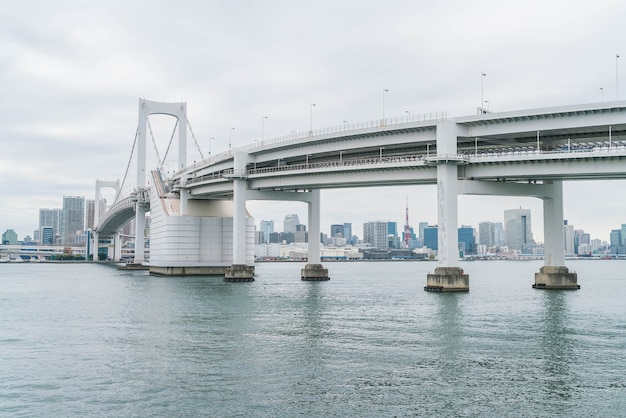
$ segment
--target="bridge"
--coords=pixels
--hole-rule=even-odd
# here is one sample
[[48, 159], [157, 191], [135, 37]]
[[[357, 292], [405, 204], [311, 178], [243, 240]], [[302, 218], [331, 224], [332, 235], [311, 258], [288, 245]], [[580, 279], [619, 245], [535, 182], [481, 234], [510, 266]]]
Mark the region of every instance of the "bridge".
[[[535, 275], [536, 288], [578, 289], [577, 276], [564, 265], [562, 181], [626, 178], [626, 102], [622, 101], [449, 118], [445, 113], [407, 116], [305, 132], [254, 142], [188, 165], [186, 159], [186, 103], [155, 103], [140, 98], [137, 137], [137, 181], [133, 192], [118, 197], [96, 228], [96, 235], [111, 235], [133, 216], [137, 219], [135, 263], [144, 263], [143, 234], [146, 210], [151, 212], [150, 271], [156, 274], [206, 274], [224, 270], [225, 280], [252, 280], [254, 272], [253, 242], [255, 222], [245, 208], [249, 200], [302, 201], [308, 204], [309, 237], [320, 236], [320, 189], [398, 185], [436, 184], [438, 192], [438, 267], [427, 278], [426, 291], [468, 291], [470, 279], [459, 266], [457, 197], [464, 194], [538, 197], [543, 201], [544, 233], [544, 267]], [[171, 115], [179, 119], [177, 171], [166, 178], [157, 166], [146, 173], [146, 127], [148, 116], [157, 113]], [[302, 280], [327, 280], [329, 271], [320, 263], [320, 247], [309, 244], [308, 263], [302, 271]]]

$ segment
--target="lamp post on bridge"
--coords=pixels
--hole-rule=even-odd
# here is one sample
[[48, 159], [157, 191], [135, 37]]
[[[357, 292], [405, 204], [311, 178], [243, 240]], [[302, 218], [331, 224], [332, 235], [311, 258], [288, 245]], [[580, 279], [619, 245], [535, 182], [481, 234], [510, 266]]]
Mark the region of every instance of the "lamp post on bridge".
[[482, 114], [486, 113], [484, 111], [483, 105], [484, 107], [484, 78], [486, 77], [486, 73], [481, 73], [481, 98], [480, 113]]
[[229, 131], [229, 149], [233, 148], [232, 147], [232, 131], [236, 128], [232, 127], [231, 127]]
[[312, 117], [313, 107], [317, 106], [316, 105], [315, 103], [311, 103], [310, 106], [310, 125], [309, 134], [312, 135]]
[[385, 93], [388, 92], [389, 92], [389, 90], [385, 88], [383, 88], [382, 95], [382, 123], [385, 124]]
[[262, 141], [264, 141], [264, 125], [265, 119], [268, 119], [268, 116], [262, 116]]

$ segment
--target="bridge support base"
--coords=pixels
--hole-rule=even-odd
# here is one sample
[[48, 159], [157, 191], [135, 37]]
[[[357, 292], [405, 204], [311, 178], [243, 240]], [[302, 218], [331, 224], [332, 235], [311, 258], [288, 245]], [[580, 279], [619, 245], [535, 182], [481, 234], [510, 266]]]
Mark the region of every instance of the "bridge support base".
[[301, 271], [301, 280], [306, 281], [326, 281], [331, 279], [328, 275], [328, 269], [321, 264], [306, 264], [304, 268]]
[[425, 291], [434, 292], [469, 292], [469, 275], [464, 273], [462, 269], [458, 267], [436, 267], [434, 273], [429, 273], [427, 276], [427, 284], [424, 288]]
[[254, 281], [254, 266], [250, 266], [243, 264], [234, 264], [229, 267], [227, 267], [224, 279], [225, 282], [249, 282]]
[[577, 284], [577, 273], [568, 271], [570, 270], [565, 266], [544, 266], [540, 268], [540, 272], [535, 274], [535, 283], [531, 286], [536, 289], [569, 290], [576, 290], [580, 289], [580, 285]]
[[149, 269], [151, 275], [162, 276], [196, 276], [219, 275], [224, 275], [227, 267], [217, 266], [177, 266], [173, 267], [159, 266], [150, 266]]

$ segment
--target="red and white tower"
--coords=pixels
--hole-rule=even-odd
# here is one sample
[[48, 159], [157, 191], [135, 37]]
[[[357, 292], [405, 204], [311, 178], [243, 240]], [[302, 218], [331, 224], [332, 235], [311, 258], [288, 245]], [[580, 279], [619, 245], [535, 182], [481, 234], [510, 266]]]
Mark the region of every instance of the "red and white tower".
[[404, 240], [406, 248], [409, 248], [409, 242], [411, 238], [411, 233], [409, 223], [409, 217], [408, 200], [408, 196], [406, 199], [406, 213], [405, 217], [404, 236]]

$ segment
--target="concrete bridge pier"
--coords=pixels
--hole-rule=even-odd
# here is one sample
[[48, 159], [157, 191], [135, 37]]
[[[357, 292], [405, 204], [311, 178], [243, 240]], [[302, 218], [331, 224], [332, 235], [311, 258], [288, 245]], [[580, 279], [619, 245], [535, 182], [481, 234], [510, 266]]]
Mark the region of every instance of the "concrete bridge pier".
[[114, 235], [114, 261], [120, 261], [121, 259], [121, 240], [120, 231], [117, 231]]
[[580, 289], [580, 285], [577, 284], [577, 273], [571, 271], [565, 266], [564, 251], [563, 212], [563, 203], [562, 180], [552, 180], [554, 181], [544, 183], [546, 190], [546, 195], [543, 199], [544, 231], [544, 265], [537, 274], [535, 272], [535, 283], [532, 288], [541, 289], [574, 290]]
[[329, 280], [328, 271], [321, 263], [320, 238], [320, 189], [315, 189], [310, 191], [310, 200], [308, 203], [308, 220], [309, 226], [308, 251], [308, 262], [301, 271], [301, 280], [306, 281], [325, 281]]
[[[254, 281], [254, 267], [246, 264], [246, 198], [247, 187], [246, 180], [243, 176], [233, 178], [233, 264], [226, 269], [224, 281], [229, 282], [247, 282]], [[246, 164], [246, 154], [238, 151], [234, 156], [234, 173], [244, 173]]]
[[427, 275], [427, 284], [423, 290], [435, 292], [469, 292], [469, 276], [460, 268], [458, 248], [458, 196], [459, 192], [458, 167], [459, 161], [447, 157], [456, 155], [457, 151], [456, 139], [458, 134], [458, 127], [453, 123], [446, 121], [437, 125], [437, 150], [438, 155], [435, 161], [437, 165], [437, 194], [438, 216], [438, 264], [434, 272]]

